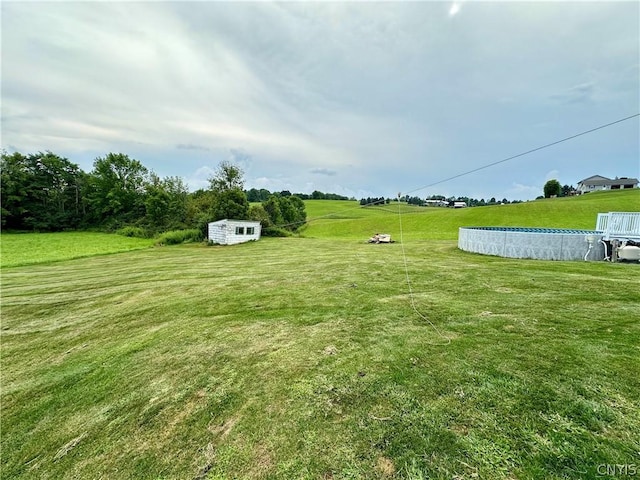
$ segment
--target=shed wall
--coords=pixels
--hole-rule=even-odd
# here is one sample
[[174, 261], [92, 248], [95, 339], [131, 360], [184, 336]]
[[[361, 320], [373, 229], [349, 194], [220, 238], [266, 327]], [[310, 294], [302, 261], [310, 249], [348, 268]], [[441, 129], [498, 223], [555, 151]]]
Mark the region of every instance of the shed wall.
[[227, 234], [227, 228], [225, 224], [213, 223], [208, 223], [208, 239], [215, 243], [222, 244], [226, 244]]
[[[226, 221], [213, 222], [208, 224], [208, 239], [215, 243], [229, 245], [241, 243], [259, 239], [261, 234], [261, 227], [260, 222], [252, 222], [233, 220], [224, 220]], [[236, 234], [236, 227], [241, 227], [245, 233], [241, 234]], [[254, 234], [246, 234], [247, 228], [254, 228]]]

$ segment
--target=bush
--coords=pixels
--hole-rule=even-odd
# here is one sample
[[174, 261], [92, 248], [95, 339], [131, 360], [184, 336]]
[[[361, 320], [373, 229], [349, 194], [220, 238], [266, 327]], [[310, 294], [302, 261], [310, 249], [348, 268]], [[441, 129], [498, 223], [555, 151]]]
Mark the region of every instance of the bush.
[[292, 236], [292, 233], [284, 228], [273, 226], [262, 229], [261, 235], [267, 237], [288, 237]]
[[127, 237], [144, 238], [148, 238], [149, 236], [143, 228], [131, 226], [126, 226], [116, 230], [115, 234]]
[[198, 229], [189, 229], [187, 230], [177, 230], [165, 232], [158, 237], [157, 244], [166, 245], [173, 245], [177, 244], [195, 242], [199, 242], [203, 240], [202, 232]]

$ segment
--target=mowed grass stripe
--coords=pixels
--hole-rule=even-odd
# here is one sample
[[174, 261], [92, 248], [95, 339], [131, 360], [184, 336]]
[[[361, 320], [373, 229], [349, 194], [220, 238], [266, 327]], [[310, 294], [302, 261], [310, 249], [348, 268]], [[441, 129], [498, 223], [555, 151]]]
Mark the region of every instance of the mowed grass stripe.
[[410, 308], [400, 245], [367, 245], [358, 239], [272, 238], [230, 248], [193, 245], [162, 248], [10, 269], [3, 272], [3, 414], [3, 472], [21, 478], [381, 478], [386, 475], [401, 478], [581, 478], [595, 476], [597, 464], [633, 460], [637, 447], [639, 386], [638, 266], [567, 262], [517, 261], [458, 252], [454, 240], [406, 242], [409, 270], [418, 307], [452, 343], [448, 344]]

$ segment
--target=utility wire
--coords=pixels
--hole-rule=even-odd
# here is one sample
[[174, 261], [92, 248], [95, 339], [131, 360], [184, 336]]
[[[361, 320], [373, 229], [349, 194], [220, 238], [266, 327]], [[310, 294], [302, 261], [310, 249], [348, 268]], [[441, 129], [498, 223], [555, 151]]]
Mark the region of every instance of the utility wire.
[[[433, 323], [429, 318], [418, 310], [415, 300], [408, 267], [407, 256], [405, 250], [403, 238], [402, 215], [400, 202], [398, 198], [398, 208], [399, 230], [400, 242], [406, 281], [410, 300], [410, 304], [415, 313], [432, 327], [438, 335], [446, 341], [446, 343], [432, 344], [435, 345], [448, 345], [451, 343], [451, 339], [443, 334]], [[397, 197], [400, 197], [399, 193]]]
[[[405, 195], [457, 178], [473, 173], [478, 171], [543, 149], [569, 140], [607, 127], [630, 119], [640, 115], [639, 113], [634, 115], [618, 120], [560, 140], [522, 153], [468, 171], [422, 187], [409, 191]], [[400, 205], [400, 201], [401, 193], [398, 193], [398, 212], [400, 241], [407, 287], [410, 300], [410, 304], [415, 313], [432, 327], [438, 335], [446, 341], [443, 345], [447, 345], [451, 343], [451, 339], [445, 336], [428, 318], [428, 317], [419, 311], [416, 305], [408, 267], [407, 257], [404, 246], [403, 236], [402, 215]]]
[[[640, 116], [640, 112], [627, 117], [575, 134], [557, 141], [552, 142], [512, 156], [451, 176], [433, 183], [416, 188], [407, 192], [402, 193], [406, 195], [447, 182], [448, 181], [468, 175], [487, 168], [542, 150], [550, 147], [588, 134]], [[307, 223], [324, 218], [327, 218], [348, 211], [377, 204], [374, 202], [368, 204], [351, 207], [342, 210], [312, 218], [302, 222], [294, 222], [275, 226], [279, 227], [283, 227]]]
[[[548, 144], [481, 166], [427, 185], [405, 192], [406, 195], [458, 178], [471, 174], [476, 172], [535, 152], [608, 127], [631, 119], [640, 116], [640, 112], [633, 115], [593, 128]], [[411, 306], [414, 311], [418, 316], [429, 324], [434, 330], [446, 343], [437, 345], [450, 345], [451, 339], [443, 334], [433, 323], [429, 318], [418, 310], [416, 303], [410, 278], [406, 252], [404, 246], [402, 218], [400, 197], [402, 193], [398, 193], [398, 212], [400, 243], [406, 282]], [[345, 211], [357, 208], [361, 208], [372, 204], [368, 204], [349, 208], [341, 211], [320, 216], [307, 220], [306, 223], [323, 218], [327, 218]], [[277, 226], [281, 227], [292, 225], [306, 222], [295, 222]]]
[[635, 114], [597, 127], [591, 129], [562, 139], [524, 152], [504, 159], [487, 164], [482, 166], [444, 179], [406, 192], [405, 195], [437, 185], [488, 168], [529, 154], [567, 141], [579, 137], [608, 127], [631, 119], [640, 116], [640, 112]]

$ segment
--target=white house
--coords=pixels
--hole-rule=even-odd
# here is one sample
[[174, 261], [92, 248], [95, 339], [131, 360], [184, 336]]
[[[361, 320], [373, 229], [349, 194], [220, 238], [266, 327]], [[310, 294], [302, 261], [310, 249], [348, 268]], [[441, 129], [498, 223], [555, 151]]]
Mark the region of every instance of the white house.
[[638, 179], [634, 178], [623, 177], [612, 179], [598, 175], [594, 175], [578, 182], [577, 186], [577, 190], [579, 194], [587, 193], [592, 191], [605, 190], [612, 190], [632, 188], [636, 188], [638, 185]]
[[261, 225], [259, 221], [234, 220], [228, 219], [224, 219], [214, 222], [208, 223], [208, 238], [212, 243], [227, 245], [242, 243], [254, 240], [259, 240], [261, 233]]

